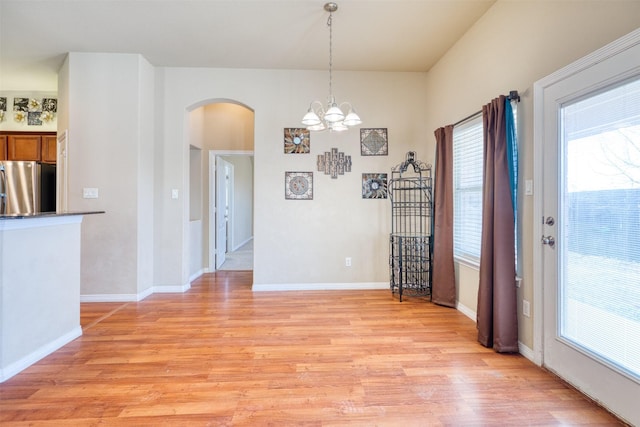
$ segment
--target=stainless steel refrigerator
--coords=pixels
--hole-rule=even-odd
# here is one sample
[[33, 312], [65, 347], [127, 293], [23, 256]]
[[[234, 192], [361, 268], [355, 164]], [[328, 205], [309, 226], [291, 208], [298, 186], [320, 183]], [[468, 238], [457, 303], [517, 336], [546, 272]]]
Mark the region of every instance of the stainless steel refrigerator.
[[56, 198], [55, 194], [56, 184], [56, 178], [55, 165], [38, 163], [33, 161], [0, 161], [0, 214], [31, 214], [43, 212], [52, 212], [56, 210]]

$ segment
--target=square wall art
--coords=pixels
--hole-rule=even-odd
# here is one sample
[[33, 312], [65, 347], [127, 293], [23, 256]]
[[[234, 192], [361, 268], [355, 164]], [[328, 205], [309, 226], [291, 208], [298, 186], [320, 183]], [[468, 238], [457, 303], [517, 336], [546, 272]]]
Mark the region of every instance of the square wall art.
[[294, 200], [313, 200], [313, 172], [285, 172], [285, 199]]
[[388, 155], [388, 135], [387, 128], [362, 128], [360, 130], [360, 134], [361, 156], [375, 156]]
[[284, 128], [284, 154], [305, 154], [310, 152], [310, 131], [304, 128]]
[[387, 199], [388, 182], [388, 178], [387, 173], [362, 173], [362, 199]]
[[38, 98], [16, 97], [13, 100], [13, 113], [14, 121], [20, 123], [26, 122], [29, 126], [40, 126], [44, 123], [52, 122], [55, 118], [57, 111], [57, 98]]

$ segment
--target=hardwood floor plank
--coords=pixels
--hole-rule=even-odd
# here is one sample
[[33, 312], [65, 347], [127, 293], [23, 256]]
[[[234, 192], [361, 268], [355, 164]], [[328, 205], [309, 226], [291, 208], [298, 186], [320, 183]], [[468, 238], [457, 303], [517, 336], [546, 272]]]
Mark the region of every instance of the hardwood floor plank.
[[407, 298], [401, 303], [387, 291], [331, 291], [251, 292], [252, 272], [223, 271], [202, 276], [185, 294], [155, 294], [137, 303], [83, 303], [81, 311], [82, 336], [0, 385], [0, 425], [15, 426], [292, 426], [483, 426], [528, 425], [561, 426], [623, 425], [620, 421], [551, 374], [519, 355], [500, 355], [477, 344], [475, 324], [458, 311], [441, 307], [419, 298]]

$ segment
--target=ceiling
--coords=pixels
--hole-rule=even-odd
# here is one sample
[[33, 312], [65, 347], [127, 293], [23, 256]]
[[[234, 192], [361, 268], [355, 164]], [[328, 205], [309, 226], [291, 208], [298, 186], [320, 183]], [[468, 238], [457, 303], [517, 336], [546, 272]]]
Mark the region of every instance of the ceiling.
[[[29, 89], [17, 87], [28, 76], [47, 81], [57, 81], [56, 74], [67, 52], [95, 52], [140, 53], [154, 66], [190, 67], [289, 69], [327, 69], [329, 59], [329, 31], [327, 25], [328, 12], [323, 9], [325, 0], [6, 0], [0, 0], [0, 88]], [[333, 15], [333, 70], [374, 71], [427, 71], [497, 0], [338, 0], [338, 9]]]

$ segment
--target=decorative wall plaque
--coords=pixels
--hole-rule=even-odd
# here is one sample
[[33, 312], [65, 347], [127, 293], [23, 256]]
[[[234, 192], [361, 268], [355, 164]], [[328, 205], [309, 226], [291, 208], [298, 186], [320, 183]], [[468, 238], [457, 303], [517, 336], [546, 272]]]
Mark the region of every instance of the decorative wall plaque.
[[388, 182], [387, 173], [362, 173], [362, 199], [386, 199], [387, 197]]
[[360, 131], [361, 151], [361, 155], [366, 156], [388, 155], [388, 137], [387, 128], [362, 128]]
[[[13, 117], [15, 122], [20, 123], [26, 123], [30, 126], [40, 126], [44, 123], [52, 122], [55, 119], [57, 111], [57, 98], [37, 98], [15, 97], [13, 100]], [[3, 97], [0, 108], [2, 111], [6, 111], [7, 103], [7, 99]]]
[[345, 172], [351, 172], [351, 166], [352, 164], [350, 155], [346, 155], [342, 152], [338, 152], [338, 148], [331, 148], [331, 152], [325, 152], [324, 155], [318, 155], [318, 171], [322, 172], [326, 175], [331, 175], [331, 179], [337, 179], [338, 175], [344, 175]]
[[284, 154], [291, 154], [310, 153], [310, 131], [304, 128], [284, 128]]
[[313, 199], [313, 172], [285, 172], [285, 199], [298, 200], [309, 200]]

